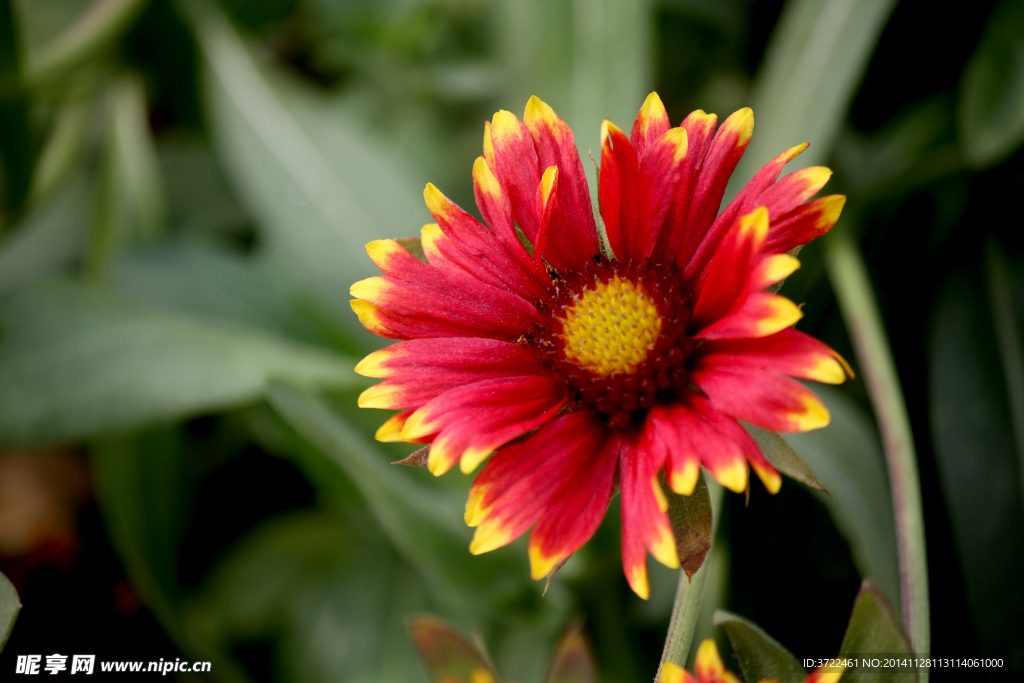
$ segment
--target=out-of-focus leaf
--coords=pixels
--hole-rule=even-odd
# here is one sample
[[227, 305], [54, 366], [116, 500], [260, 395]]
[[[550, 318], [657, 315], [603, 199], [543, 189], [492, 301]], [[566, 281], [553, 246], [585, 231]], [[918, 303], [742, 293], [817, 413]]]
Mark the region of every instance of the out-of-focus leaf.
[[360, 491], [376, 518], [401, 554], [420, 571], [441, 603], [454, 615], [479, 615], [504, 593], [521, 590], [522, 581], [528, 574], [518, 554], [511, 561], [508, 555], [500, 558], [493, 553], [474, 557], [467, 552], [470, 534], [462, 519], [462, 501], [445, 496], [440, 489], [415, 485], [408, 469], [390, 466], [388, 457], [339, 413], [333, 410], [322, 400], [276, 383], [269, 392], [269, 402], [288, 424], [344, 471]]
[[791, 0], [785, 6], [771, 38], [754, 90], [753, 107], [757, 122], [751, 143], [733, 178], [730, 195], [735, 193], [762, 165], [787, 148], [809, 140], [811, 146], [796, 162], [803, 167], [823, 162], [830, 154], [834, 140], [881, 32], [895, 4], [895, 0]]
[[181, 3], [197, 35], [204, 62], [204, 85], [214, 139], [235, 188], [258, 220], [270, 255], [285, 263], [310, 282], [324, 298], [345, 312], [345, 321], [355, 321], [347, 309], [348, 285], [375, 272], [363, 246], [371, 240], [414, 232], [429, 216], [404, 166], [338, 108], [282, 77], [268, 80], [253, 61], [238, 35], [221, 12], [202, 0], [189, 0]]
[[899, 195], [936, 180], [961, 168], [963, 163], [956, 137], [952, 98], [944, 94], [918, 101], [898, 114], [876, 131], [866, 135], [847, 127], [837, 139], [833, 167], [849, 188], [849, 195], [861, 203]]
[[87, 180], [82, 174], [71, 179], [59, 193], [37, 204], [0, 244], [0, 294], [43, 278], [51, 277], [62, 268], [71, 264], [81, 256], [88, 240], [88, 222], [91, 206]]
[[[877, 586], [869, 580], [864, 580], [855, 600], [853, 611], [838, 656], [861, 656], [870, 654], [903, 655], [912, 656], [912, 650], [891, 606]], [[871, 683], [909, 683], [918, 679], [914, 672], [877, 668], [850, 670], [848, 678]]]
[[183, 138], [177, 137], [158, 141], [157, 150], [162, 176], [165, 182], [169, 212], [169, 222], [176, 230], [188, 235], [206, 237], [219, 234], [238, 235], [249, 226], [250, 221], [232, 192], [210, 144], [204, 140], [189, 137]]
[[356, 352], [356, 347], [333, 327], [327, 324], [312, 304], [294, 291], [264, 263], [256, 259], [239, 257], [232, 253], [203, 244], [176, 244], [127, 252], [113, 261], [110, 276], [111, 284], [131, 301], [213, 321], [239, 323], [273, 332], [305, 342]]
[[145, 5], [148, 0], [95, 0], [71, 26], [47, 43], [29, 51], [25, 71], [25, 81], [33, 85], [46, 83], [66, 75], [77, 66], [103, 52], [128, 28]]
[[308, 386], [339, 387], [358, 385], [362, 381], [352, 372], [353, 362], [345, 357], [285, 340], [242, 326], [217, 325], [168, 313], [150, 311], [132, 306], [103, 290], [66, 283], [46, 283], [32, 289], [23, 290], [0, 301], [0, 324], [4, 333], [0, 341], [0, 443], [58, 442], [132, 430], [156, 423], [246, 403], [259, 397], [273, 377]]
[[56, 114], [45, 144], [41, 150], [34, 172], [30, 194], [30, 201], [34, 203], [45, 198], [72, 170], [80, 158], [93, 104], [91, 100], [72, 99], [61, 106]]
[[711, 504], [707, 485], [701, 471], [693, 493], [689, 496], [681, 496], [669, 490], [667, 494], [669, 505], [668, 513], [675, 537], [680, 565], [687, 576], [692, 576], [704, 562], [706, 556], [711, 547], [714, 525]]
[[744, 679], [748, 681], [775, 680], [784, 683], [803, 683], [808, 674], [795, 656], [757, 625], [747, 619], [723, 610], [719, 610], [714, 613], [713, 623], [723, 628], [728, 636], [738, 660]]
[[1024, 5], [1017, 0], [1003, 0], [991, 14], [977, 50], [964, 70], [959, 87], [958, 115], [963, 154], [973, 166], [981, 168], [994, 164], [1012, 153], [1024, 140]]
[[827, 493], [827, 489], [821, 483], [810, 468], [789, 444], [778, 434], [750, 425], [743, 425], [756, 441], [766, 459], [781, 473], [796, 480], [813, 489]]
[[445, 683], [452, 680], [469, 682], [478, 680], [474, 675], [478, 676], [480, 671], [486, 672], [496, 680], [497, 675], [485, 654], [463, 637], [453, 628], [438, 618], [427, 615], [411, 618], [408, 628], [410, 637], [416, 648], [432, 683]]
[[422, 589], [414, 575], [402, 567], [388, 551], [351, 535], [347, 523], [309, 510], [273, 517], [251, 530], [221, 557], [185, 613], [192, 630], [187, 638], [202, 652], [234, 680], [248, 680], [233, 654], [236, 643], [274, 639], [281, 679], [298, 681], [339, 680], [367, 683], [384, 680], [411, 680], [417, 669], [414, 652], [400, 626], [404, 613], [422, 608]]
[[[930, 339], [929, 378], [930, 419], [936, 460], [974, 624], [985, 656], [1003, 657], [1008, 661], [1024, 662], [1024, 646], [1019, 635], [1024, 616], [1024, 589], [1018, 575], [1024, 563], [1024, 502], [1022, 496], [1020, 453], [1016, 453], [1010, 389], [994, 318], [998, 313], [984, 290], [984, 278], [975, 268], [954, 273], [937, 298]], [[1024, 267], [1011, 261], [1005, 273], [1012, 310], [1002, 312], [1002, 323], [1020, 328], [1024, 306]], [[1006, 349], [1006, 354], [1023, 354], [1024, 348]]]
[[159, 428], [131, 437], [112, 437], [97, 441], [92, 448], [92, 470], [95, 476], [98, 499], [108, 531], [136, 590], [171, 635], [179, 635], [178, 599], [181, 591], [176, 576], [178, 547], [185, 518], [182, 457], [179, 435], [173, 428]]
[[570, 627], [557, 643], [544, 683], [598, 683], [597, 669], [592, 648], [580, 625], [576, 624]]
[[850, 545], [854, 560], [862, 576], [872, 578], [895, 602], [899, 597], [899, 579], [891, 499], [881, 446], [876, 431], [866, 416], [847, 398], [837, 390], [824, 386], [815, 386], [814, 390], [829, 409], [832, 419], [829, 427], [800, 434], [786, 434], [785, 439], [812, 469], [832, 496], [816, 494], [817, 498], [825, 505], [837, 527]]
[[20, 50], [16, 23], [13, 15], [11, 0], [0, 0], [0, 164], [3, 170], [2, 196], [4, 209], [9, 216], [17, 214], [28, 194], [35, 160], [29, 116], [29, 104], [22, 89]]
[[12, 631], [22, 606], [16, 590], [4, 574], [0, 573], [0, 651], [2, 651]]
[[156, 151], [150, 134], [143, 86], [138, 77], [126, 75], [114, 82], [109, 88], [107, 100], [107, 137], [102, 164], [99, 209], [88, 265], [94, 275], [105, 275], [112, 255], [127, 244], [152, 240], [164, 227], [167, 209]]

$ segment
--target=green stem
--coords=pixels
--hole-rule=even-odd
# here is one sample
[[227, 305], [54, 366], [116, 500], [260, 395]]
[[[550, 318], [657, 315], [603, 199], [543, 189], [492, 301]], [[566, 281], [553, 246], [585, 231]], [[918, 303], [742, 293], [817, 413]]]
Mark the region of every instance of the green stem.
[[[701, 607], [712, 549], [709, 549], [704, 562], [692, 577], [688, 577], [684, 571], [680, 571], [680, 576], [663, 652], [661, 663], [670, 662], [685, 667]], [[709, 494], [714, 516], [714, 525], [716, 530], [720, 513], [724, 488], [709, 481]], [[654, 683], [660, 680], [660, 667]]]
[[[902, 613], [905, 627], [915, 653], [928, 654], [930, 645], [929, 596], [924, 524], [919, 477], [913, 438], [906, 406], [891, 350], [862, 255], [846, 231], [836, 231], [825, 242], [828, 273], [854, 347], [880, 430], [886, 458], [894, 510], [900, 574]], [[928, 671], [923, 669], [920, 676], [921, 683], [927, 683]]]

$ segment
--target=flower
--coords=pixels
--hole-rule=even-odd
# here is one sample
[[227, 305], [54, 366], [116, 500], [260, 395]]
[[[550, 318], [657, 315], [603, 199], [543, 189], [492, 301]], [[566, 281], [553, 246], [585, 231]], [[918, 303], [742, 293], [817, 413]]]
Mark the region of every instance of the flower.
[[[700, 644], [694, 663], [697, 675], [696, 679], [685, 669], [671, 662], [663, 663], [657, 680], [661, 683], [742, 683], [737, 676], [725, 668], [714, 640], [709, 637]], [[818, 668], [807, 677], [804, 683], [838, 683], [845, 669], [834, 666], [827, 668], [823, 666]], [[769, 679], [763, 679], [758, 683], [779, 683]]]
[[478, 222], [428, 183], [423, 195], [436, 223], [422, 227], [423, 262], [394, 240], [377, 240], [366, 247], [383, 274], [352, 285], [353, 308], [366, 328], [383, 337], [406, 340], [366, 356], [355, 371], [385, 380], [360, 395], [359, 406], [401, 410], [377, 431], [378, 440], [430, 443], [428, 469], [438, 476], [457, 464], [468, 474], [489, 458], [471, 488], [465, 518], [476, 530], [470, 549], [475, 555], [504, 546], [534, 526], [529, 545], [532, 577], [541, 579], [588, 540], [601, 522], [617, 482], [621, 490], [623, 564], [634, 592], [647, 598], [646, 550], [668, 567], [680, 566], [659, 474], [664, 469], [668, 486], [678, 494], [691, 495], [702, 464], [723, 486], [740, 493], [748, 487], [748, 462], [768, 490], [776, 493], [782, 481], [738, 420], [777, 432], [799, 432], [826, 425], [830, 414], [812, 392], [791, 378], [840, 383], [848, 370], [844, 360], [824, 344], [792, 328], [802, 311], [788, 299], [765, 289], [790, 275], [800, 263], [787, 252], [832, 229], [846, 198], [834, 194], [806, 203], [828, 181], [829, 169], [808, 167], [778, 179], [783, 166], [807, 147], [805, 143], [785, 151], [760, 170], [723, 212], [718, 213], [728, 180], [752, 136], [752, 110], [741, 108], [716, 129], [716, 115], [695, 111], [674, 129], [658, 96], [650, 94], [628, 136], [608, 121], [603, 122], [599, 197], [606, 241], [603, 246], [572, 131], [543, 101], [531, 97], [522, 120], [501, 110], [485, 125], [484, 151], [473, 167], [475, 198], [485, 223]]

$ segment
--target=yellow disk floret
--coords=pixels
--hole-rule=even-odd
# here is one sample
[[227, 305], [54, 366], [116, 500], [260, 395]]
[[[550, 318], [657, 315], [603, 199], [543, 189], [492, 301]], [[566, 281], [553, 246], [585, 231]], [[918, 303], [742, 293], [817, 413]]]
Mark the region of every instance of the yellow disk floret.
[[565, 345], [565, 357], [579, 366], [602, 376], [618, 373], [631, 373], [646, 360], [659, 338], [662, 326], [662, 320], [652, 300], [642, 286], [616, 276], [607, 282], [601, 282], [581, 294], [567, 310], [562, 322], [562, 335]]

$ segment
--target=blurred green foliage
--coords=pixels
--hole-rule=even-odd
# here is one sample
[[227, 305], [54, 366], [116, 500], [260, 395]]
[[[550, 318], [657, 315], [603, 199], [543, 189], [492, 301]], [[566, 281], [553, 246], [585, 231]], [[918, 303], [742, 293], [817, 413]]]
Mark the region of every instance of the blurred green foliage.
[[[514, 681], [541, 681], [560, 633], [582, 615], [605, 681], [649, 680], [655, 669], [678, 575], [651, 565], [652, 600], [636, 600], [621, 577], [615, 504], [603, 529], [557, 574], [546, 595], [528, 577], [523, 542], [478, 558], [467, 553], [470, 531], [460, 519], [470, 479], [390, 466], [412, 450], [371, 438], [383, 417], [354, 407], [364, 382], [350, 368], [378, 344], [347, 309], [348, 285], [374, 272], [362, 246], [373, 238], [413, 236], [428, 218], [419, 189], [429, 179], [467, 209], [473, 205], [469, 170], [480, 147], [483, 122], [499, 107], [519, 112], [531, 93], [542, 97], [572, 125], [585, 160], [603, 117], [627, 126], [650, 89], [658, 88], [675, 122], [695, 107], [722, 114], [752, 104], [758, 125], [732, 191], [778, 151], [807, 139], [813, 143], [799, 164], [829, 163], [850, 203], [840, 225], [864, 250], [888, 327], [920, 454], [933, 588], [933, 654], [1003, 656], [1010, 671], [1024, 671], [1024, 589], [1018, 577], [1024, 546], [1024, 317], [1024, 249], [1016, 204], [1024, 177], [1024, 28], [1021, 2], [977, 3], [935, 30], [956, 38], [931, 65], [903, 57], [921, 52], [921, 21], [941, 22], [927, 2], [832, 0], [386, 0], [3, 0], [0, 14], [0, 443], [9, 445], [86, 444], [108, 533], [142, 599], [188, 659], [211, 659], [217, 681], [425, 681], [403, 623], [408, 614], [430, 609], [467, 631], [476, 627], [500, 671]], [[789, 480], [778, 497], [729, 498], [710, 559], [702, 631], [729, 645], [709, 616], [723, 606], [757, 621], [802, 657], [837, 654], [860, 577], [871, 577], [893, 604], [900, 604], [892, 514], [881, 447], [861, 382], [819, 390], [833, 414], [830, 428], [786, 438], [830, 492], [813, 494]], [[285, 460], [314, 487], [313, 506], [279, 511], [218, 544], [208, 563], [189, 556], [190, 538], [219, 512], [197, 506], [197, 494], [227, 462], [247, 458], [254, 448]], [[854, 358], [814, 243], [785, 293], [806, 305], [802, 326]], [[758, 531], [751, 510], [767, 525], [795, 518], [821, 533], [790, 529], [763, 557], [759, 586], [731, 552]]]

